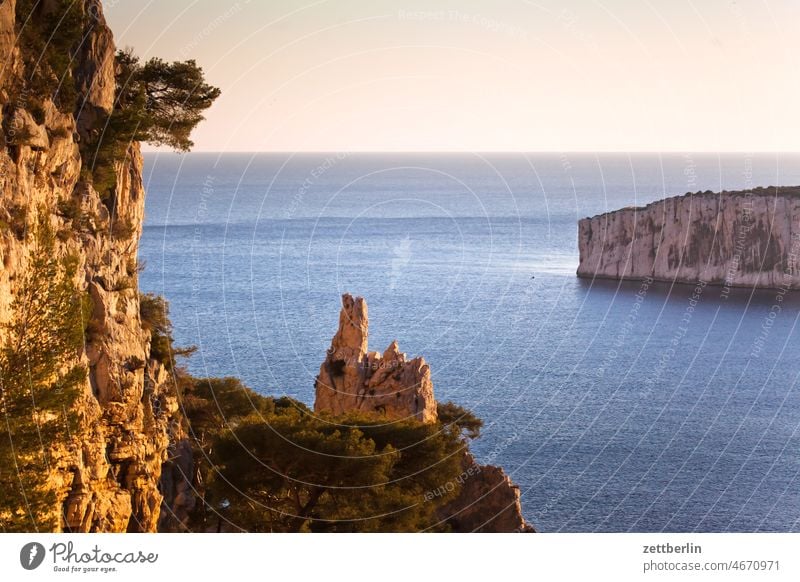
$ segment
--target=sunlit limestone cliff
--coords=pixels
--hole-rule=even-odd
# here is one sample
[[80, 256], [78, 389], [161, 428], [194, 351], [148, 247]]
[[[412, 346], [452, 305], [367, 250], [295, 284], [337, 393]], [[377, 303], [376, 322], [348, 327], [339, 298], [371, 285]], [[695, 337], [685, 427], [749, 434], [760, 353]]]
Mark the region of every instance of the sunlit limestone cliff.
[[577, 275], [586, 278], [637, 279], [649, 278], [671, 282], [692, 283], [703, 282], [727, 287], [774, 288], [800, 288], [800, 188], [769, 187], [749, 191], [687, 194], [652, 203], [644, 207], [623, 209], [581, 220], [579, 224], [580, 263]]
[[[51, 518], [59, 531], [155, 532], [162, 499], [158, 484], [170, 441], [171, 413], [178, 409], [169, 378], [163, 366], [151, 358], [150, 335], [140, 321], [140, 302], [137, 284], [137, 249], [143, 218], [142, 158], [137, 143], [133, 142], [105, 170], [113, 175], [114, 188], [101, 194], [92, 184], [90, 149], [79, 147], [90, 142], [104, 128], [98, 126], [115, 104], [115, 46], [98, 0], [76, 1], [73, 25], [81, 38], [72, 55], [62, 54], [71, 69], [52, 85], [49, 78], [31, 81], [31, 61], [43, 54], [40, 47], [28, 45], [54, 17], [62, 3], [44, 1], [36, 19], [27, 23], [27, 34], [15, 15], [34, 3], [4, 0], [0, 4], [0, 98], [3, 126], [0, 151], [0, 322], [8, 324], [13, 317], [13, 306], [37, 243], [34, 234], [39, 213], [56, 235], [53, 254], [78, 262], [75, 272], [76, 300], [85, 299], [86, 342], [75, 362], [87, 370], [78, 399], [70, 406], [78, 419], [74, 438], [43, 443], [47, 487], [56, 494]], [[6, 530], [12, 522], [34, 531], [44, 516], [23, 514], [0, 516]], [[58, 82], [74, 86], [74, 90], [58, 90]], [[0, 446], [13, 446], [11, 434]]]

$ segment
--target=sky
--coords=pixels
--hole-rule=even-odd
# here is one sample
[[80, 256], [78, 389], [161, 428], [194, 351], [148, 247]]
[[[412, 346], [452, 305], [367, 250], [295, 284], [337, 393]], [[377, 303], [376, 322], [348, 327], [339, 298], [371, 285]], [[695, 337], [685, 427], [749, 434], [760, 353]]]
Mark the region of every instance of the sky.
[[796, 0], [264, 0], [105, 0], [106, 14], [120, 47], [132, 47], [142, 57], [158, 56], [171, 60], [195, 59], [223, 93], [193, 137], [196, 151], [398, 151], [711, 152], [800, 151], [800, 57], [795, 44], [800, 32], [800, 3]]

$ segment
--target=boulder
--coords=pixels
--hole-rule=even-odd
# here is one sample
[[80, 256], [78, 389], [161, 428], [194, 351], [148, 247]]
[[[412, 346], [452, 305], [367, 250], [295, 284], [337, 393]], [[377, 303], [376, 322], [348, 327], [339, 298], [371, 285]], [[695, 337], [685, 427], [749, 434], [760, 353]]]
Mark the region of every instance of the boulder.
[[10, 128], [6, 133], [6, 139], [9, 144], [20, 146], [28, 146], [32, 149], [37, 150], [46, 150], [49, 145], [49, 139], [45, 126], [39, 124], [35, 121], [30, 113], [23, 109], [17, 109], [12, 119]]

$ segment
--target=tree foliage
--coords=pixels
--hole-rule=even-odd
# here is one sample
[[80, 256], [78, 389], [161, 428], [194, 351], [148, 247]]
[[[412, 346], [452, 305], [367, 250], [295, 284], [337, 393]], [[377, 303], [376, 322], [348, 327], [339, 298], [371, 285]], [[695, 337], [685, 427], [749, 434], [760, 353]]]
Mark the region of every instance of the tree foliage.
[[[265, 415], [272, 415], [278, 407], [288, 407], [294, 402], [288, 399], [275, 399], [262, 396], [247, 387], [237, 378], [196, 378], [186, 375], [181, 375], [177, 384], [185, 417], [190, 420], [190, 427], [193, 438], [201, 443], [210, 443], [217, 434], [231, 426], [236, 426], [244, 418], [252, 414]], [[305, 408], [301, 403], [296, 405]]]
[[0, 419], [3, 425], [0, 453], [0, 531], [51, 531], [57, 528], [56, 497], [45, 481], [52, 463], [51, 451], [60, 444], [67, 445], [76, 435], [78, 419], [72, 406], [79, 394], [86, 377], [86, 369], [76, 362], [83, 345], [84, 321], [80, 296], [74, 282], [77, 261], [56, 259], [53, 232], [42, 210], [33, 235], [35, 239], [29, 265], [22, 276], [18, 292], [13, 301], [11, 319], [3, 328], [3, 342], [0, 352]]
[[342, 510], [348, 509], [354, 495], [364, 498], [385, 489], [398, 455], [390, 445], [380, 448], [357, 428], [339, 426], [316, 419], [313, 415], [288, 407], [266, 418], [249, 417], [219, 439], [213, 457], [218, 473], [212, 473], [213, 498], [236, 526], [251, 531], [278, 531], [297, 532], [304, 528], [312, 517], [335, 518], [324, 510], [326, 497], [335, 496]]
[[[355, 415], [334, 418], [326, 414], [316, 414], [301, 403], [286, 397], [275, 399], [259, 395], [235, 379], [198, 379], [185, 377], [180, 383], [181, 402], [198, 452], [196, 459], [202, 467], [204, 499], [193, 516], [191, 527], [198, 531], [231, 530], [291, 532], [416, 531], [439, 528], [435, 510], [457, 493], [461, 454], [465, 444], [461, 431], [438, 424], [424, 424], [413, 421], [389, 423], [377, 416]], [[432, 500], [428, 492], [446, 489], [449, 493]]]
[[169, 304], [163, 297], [150, 293], [140, 295], [140, 317], [144, 330], [151, 334], [150, 357], [162, 363], [168, 371], [173, 371], [176, 366], [176, 357], [187, 357], [196, 351], [196, 347], [178, 348], [174, 346], [173, 330], [169, 315]]
[[464, 436], [472, 440], [476, 439], [480, 437], [480, 432], [483, 426], [483, 421], [472, 412], [459, 405], [452, 402], [438, 403], [437, 408], [437, 414], [440, 423], [446, 427], [458, 431]]
[[132, 134], [131, 139], [161, 146], [167, 146], [179, 151], [189, 151], [193, 145], [189, 135], [204, 118], [203, 114], [221, 94], [219, 89], [206, 83], [203, 71], [194, 60], [167, 62], [159, 58], [152, 58], [143, 64], [131, 51], [120, 51], [117, 55], [117, 106], [115, 110], [116, 118], [111, 119], [118, 125], [128, 129]]
[[106, 197], [112, 196], [116, 186], [116, 173], [114, 162], [124, 159], [131, 144], [135, 142], [145, 142], [158, 146], [166, 146], [182, 152], [190, 151], [194, 144], [190, 137], [193, 130], [204, 118], [204, 113], [221, 94], [219, 89], [206, 83], [203, 71], [194, 60], [170, 63], [155, 57], [142, 64], [131, 50], [117, 52], [116, 58], [116, 96], [113, 111], [94, 131], [93, 135], [84, 146], [95, 188]]
[[83, 11], [82, 3], [74, 0], [53, 0], [46, 2], [39, 0], [17, 0], [15, 8], [16, 12], [16, 21], [19, 25], [19, 37], [18, 42], [24, 70], [22, 80], [25, 84], [28, 92], [37, 99], [52, 97], [62, 111], [71, 112], [75, 109], [77, 95], [73, 73], [76, 63], [74, 52], [82, 42], [86, 18]]

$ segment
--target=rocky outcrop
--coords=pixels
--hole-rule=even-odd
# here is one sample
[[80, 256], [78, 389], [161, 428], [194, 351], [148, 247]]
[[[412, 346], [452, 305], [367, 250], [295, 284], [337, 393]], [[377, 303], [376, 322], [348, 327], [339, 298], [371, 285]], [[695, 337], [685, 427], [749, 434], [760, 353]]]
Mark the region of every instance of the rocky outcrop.
[[352, 411], [361, 411], [380, 414], [392, 419], [413, 418], [422, 422], [436, 422], [437, 415], [429, 366], [425, 362], [423, 358], [408, 360], [405, 354], [400, 352], [396, 341], [391, 344], [383, 354], [368, 351], [368, 314], [366, 301], [344, 294], [338, 329], [316, 381], [315, 411], [326, 410], [336, 414]]
[[729, 287], [800, 288], [800, 265], [797, 258], [800, 250], [800, 188], [770, 187], [741, 192], [697, 193], [667, 199], [637, 208], [628, 208], [581, 220], [579, 224], [580, 263], [577, 275], [588, 278], [649, 279], [691, 283], [702, 282]]
[[438, 513], [440, 518], [449, 523], [453, 530], [457, 532], [498, 533], [532, 533], [536, 530], [522, 517], [521, 497], [519, 488], [501, 468], [495, 466], [478, 464], [470, 453], [466, 453], [462, 460], [462, 490], [456, 499], [442, 507]]
[[[315, 411], [339, 414], [354, 411], [378, 414], [392, 420], [411, 419], [427, 423], [437, 422], [437, 407], [429, 367], [423, 358], [408, 359], [400, 350], [395, 340], [383, 354], [368, 351], [368, 336], [369, 326], [367, 305], [365, 299], [345, 294], [342, 298], [339, 326], [316, 381]], [[442, 485], [448, 493], [451, 487], [461, 487], [458, 496], [439, 511], [439, 518], [457, 532], [534, 532], [534, 528], [526, 522], [522, 514], [519, 489], [500, 467], [479, 465], [466, 449], [462, 459], [463, 472], [456, 483]]]
[[[180, 436], [175, 419], [177, 404], [171, 377], [157, 361], [150, 359], [150, 337], [140, 321], [137, 275], [137, 253], [144, 212], [141, 154], [136, 143], [114, 164], [117, 185], [111, 202], [92, 188], [78, 142], [78, 117], [88, 133], [98, 111], [111, 111], [114, 90], [113, 43], [98, 1], [88, 0], [83, 3], [86, 41], [76, 57], [79, 64], [75, 72], [80, 115], [70, 110], [60, 110], [51, 97], [18, 90], [23, 80], [6, 74], [0, 96], [3, 113], [3, 146], [0, 150], [0, 219], [6, 226], [0, 233], [0, 323], [8, 321], [20, 274], [26, 268], [32, 242], [28, 233], [39, 208], [45, 208], [58, 239], [58, 254], [78, 257], [78, 285], [91, 300], [92, 310], [82, 362], [90, 372], [83, 393], [75, 406], [80, 418], [81, 436], [72, 442], [53, 444], [53, 468], [47, 477], [59, 500], [53, 512], [60, 517], [60, 529], [75, 532], [155, 532], [162, 501], [158, 483], [170, 443]], [[0, 53], [5, 73], [21, 71], [20, 50], [8, 44], [14, 29], [14, 1], [4, 0], [0, 6]], [[17, 95], [10, 95], [11, 86], [16, 86]]]
[[92, 133], [103, 132], [103, 126], [97, 122], [113, 108], [116, 88], [115, 71], [115, 59], [116, 49], [111, 31], [105, 21], [100, 0], [85, 0], [85, 12], [87, 16], [87, 28], [89, 32], [82, 46], [79, 64], [75, 76], [76, 85], [83, 98], [78, 114], [77, 128], [83, 139], [89, 139]]

